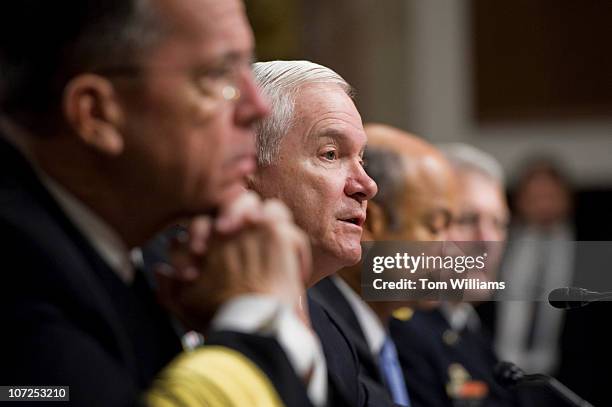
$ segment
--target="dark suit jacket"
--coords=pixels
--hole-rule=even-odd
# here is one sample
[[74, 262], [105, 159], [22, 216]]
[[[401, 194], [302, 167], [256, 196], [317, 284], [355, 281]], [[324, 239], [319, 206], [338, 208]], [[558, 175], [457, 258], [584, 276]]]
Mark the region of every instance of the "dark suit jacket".
[[[181, 349], [180, 341], [167, 316], [158, 305], [143, 272], [138, 274], [132, 286], [125, 285], [103, 260], [65, 215], [41, 183], [27, 161], [15, 148], [0, 137], [0, 161], [4, 168], [0, 175], [0, 240], [2, 247], [2, 282], [0, 286], [0, 312], [3, 331], [0, 337], [0, 385], [55, 385], [70, 386], [71, 405], [88, 406], [123, 406], [136, 404], [143, 390], [147, 388], [152, 379]], [[295, 374], [291, 375], [289, 363], [274, 340], [250, 335], [219, 334], [214, 343], [235, 348], [252, 357], [257, 365], [276, 383], [286, 387], [277, 389], [281, 397], [290, 406], [310, 406]]]
[[313, 327], [321, 341], [327, 364], [330, 386], [330, 394], [332, 398], [328, 406], [362, 406], [381, 407], [394, 405], [384, 389], [368, 378], [363, 372], [364, 368], [358, 356], [352, 341], [352, 335], [337, 316], [332, 314], [325, 306], [318, 301], [316, 293], [309, 293], [310, 315]]
[[[206, 339], [206, 343], [210, 345], [221, 345], [238, 351], [255, 363], [268, 377], [273, 384], [284, 404], [288, 407], [312, 407], [301, 379], [297, 376], [286, 355], [277, 341], [271, 338], [240, 333], [224, 331], [211, 333]], [[329, 404], [330, 407], [336, 404]]]
[[449, 368], [450, 364], [460, 364], [470, 375], [472, 380], [485, 382], [488, 387], [489, 395], [484, 406], [499, 407], [516, 405], [515, 396], [498, 385], [494, 380], [493, 371], [497, 361], [492, 349], [490, 341], [482, 331], [475, 332], [467, 330], [459, 333], [456, 341], [444, 340], [445, 333], [450, 330], [449, 324], [438, 310], [431, 311], [416, 311], [409, 321], [392, 320], [390, 326], [391, 335], [396, 345], [413, 407], [453, 407], [452, 401], [447, 395], [447, 385], [450, 381]]
[[181, 350], [180, 341], [140, 275], [131, 287], [126, 286], [106, 264], [64, 214], [40, 182], [24, 158], [9, 144], [0, 139], [0, 157], [4, 170], [0, 175], [0, 233], [3, 249], [3, 279], [0, 297], [3, 327], [10, 327], [1, 335], [0, 358], [3, 362], [0, 377], [1, 383], [20, 385], [70, 385], [70, 399], [77, 405], [119, 406], [133, 404], [155, 374]]
[[325, 278], [309, 290], [312, 296], [333, 316], [335, 320], [349, 336], [350, 340], [356, 351], [360, 362], [362, 366], [362, 374], [375, 383], [384, 388], [384, 383], [380, 373], [379, 367], [377, 362], [372, 355], [364, 333], [358, 320], [351, 306], [342, 293], [331, 278]]

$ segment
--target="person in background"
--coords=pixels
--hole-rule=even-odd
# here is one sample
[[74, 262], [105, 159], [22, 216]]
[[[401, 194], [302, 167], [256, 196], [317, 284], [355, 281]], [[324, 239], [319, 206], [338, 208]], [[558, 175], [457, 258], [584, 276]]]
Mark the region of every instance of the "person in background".
[[517, 291], [530, 292], [534, 301], [514, 301], [500, 303], [497, 312], [496, 347], [501, 357], [517, 364], [527, 371], [551, 374], [556, 373], [560, 362], [559, 341], [564, 319], [562, 311], [554, 309], [544, 300], [550, 289], [573, 285], [575, 253], [573, 249], [574, 231], [571, 218], [573, 204], [570, 184], [560, 171], [549, 161], [536, 160], [526, 168], [518, 183], [515, 195], [515, 221], [511, 230], [512, 239], [504, 263], [504, 277]]
[[[579, 313], [568, 313], [550, 306], [546, 300], [549, 292], [555, 288], [571, 286], [584, 287], [586, 282], [580, 281], [591, 272], [590, 267], [579, 267], [582, 261], [575, 242], [575, 227], [573, 218], [574, 198], [570, 181], [553, 159], [542, 157], [528, 160], [514, 190], [514, 220], [510, 230], [510, 241], [502, 269], [503, 277], [513, 289], [512, 295], [521, 300], [497, 302], [494, 327], [496, 348], [501, 358], [511, 361], [530, 373], [543, 373], [556, 376], [581, 396], [595, 403], [594, 393], [604, 394], [597, 384], [597, 377], [606, 375], [607, 367], [598, 368], [607, 352], [600, 353], [601, 348], [591, 338], [599, 336], [595, 331], [600, 321], [594, 317], [597, 308], [586, 309]], [[540, 406], [556, 406], [560, 401], [546, 391], [533, 392], [527, 396]], [[575, 351], [576, 346], [583, 347], [586, 340], [592, 344], [579, 355]], [[586, 264], [591, 264], [587, 255]], [[591, 373], [585, 375], [585, 368]]]
[[[497, 384], [494, 378], [494, 368], [498, 361], [493, 351], [492, 340], [486, 331], [482, 328], [480, 319], [474, 308], [479, 301], [488, 300], [491, 293], [486, 290], [467, 290], [462, 293], [462, 300], [446, 299], [436, 309], [395, 312], [391, 325], [391, 332], [396, 343], [409, 389], [415, 393], [415, 406], [454, 406], [463, 403], [479, 406], [517, 406], [515, 396]], [[496, 160], [487, 154], [470, 146], [461, 144], [439, 146], [451, 163], [457, 179], [456, 209], [446, 235], [447, 239], [454, 242], [465, 251], [486, 252], [488, 256], [485, 271], [472, 274], [468, 278], [491, 281], [495, 280], [505, 240], [509, 214], [505, 197], [502, 170]]]

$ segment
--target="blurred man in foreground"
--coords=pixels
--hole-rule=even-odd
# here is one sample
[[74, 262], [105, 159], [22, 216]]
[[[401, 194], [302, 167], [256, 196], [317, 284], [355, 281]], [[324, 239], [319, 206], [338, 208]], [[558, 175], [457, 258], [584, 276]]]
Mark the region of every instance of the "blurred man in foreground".
[[[444, 240], [451, 219], [455, 189], [453, 172], [448, 162], [432, 145], [415, 136], [387, 126], [371, 124], [365, 127], [368, 138], [368, 145], [365, 156], [368, 174], [377, 182], [380, 191], [369, 204], [364, 237], [364, 241], [410, 241], [423, 240], [427, 241]], [[388, 331], [388, 324], [391, 313], [402, 303], [386, 301], [366, 302], [360, 297], [361, 287], [361, 264], [341, 270], [339, 275], [324, 279], [312, 289], [329, 312], [336, 316], [349, 332], [370, 379], [384, 386], [398, 405], [411, 405], [412, 392], [406, 390], [404, 376], [399, 366], [396, 349]]]
[[[307, 251], [305, 242], [292, 225], [287, 211], [251, 200], [246, 207], [237, 200], [244, 189], [244, 179], [255, 167], [254, 124], [269, 111], [257, 90], [250, 71], [254, 40], [239, 0], [87, 1], [30, 1], [3, 3], [0, 13], [0, 95], [1, 125], [0, 156], [5, 168], [0, 179], [0, 221], [3, 245], [2, 321], [7, 330], [2, 334], [0, 383], [4, 385], [69, 385], [70, 399], [75, 405], [110, 406], [134, 404], [156, 375], [182, 348], [166, 311], [159, 306], [144, 274], [139, 271], [138, 251], [133, 251], [161, 228], [180, 217], [220, 213], [215, 232], [223, 234], [223, 225], [244, 223], [245, 213], [250, 213], [249, 226], [259, 238], [260, 250], [287, 253], [262, 272], [270, 279], [247, 279], [254, 266], [247, 260], [234, 284], [219, 287], [226, 301], [254, 291], [275, 301], [300, 295], [298, 257]], [[271, 383], [286, 385], [285, 398], [302, 385], [285, 356], [253, 363], [244, 357], [255, 346], [273, 355], [285, 355], [274, 339], [251, 335], [220, 339], [220, 346], [229, 340], [239, 352], [218, 349], [210, 355], [227, 361], [259, 388], [272, 389]], [[201, 383], [211, 393], [233, 395], [245, 390], [239, 386], [222, 389], [203, 379], [218, 378], [220, 373], [205, 367]], [[279, 396], [272, 390], [265, 393], [268, 404], [280, 405]], [[248, 235], [233, 242], [238, 249], [248, 247]], [[304, 399], [283, 399], [287, 405], [309, 405]], [[174, 316], [182, 318], [193, 316], [179, 305]], [[235, 379], [230, 371], [221, 381]], [[280, 283], [270, 286], [264, 285], [271, 280]], [[276, 374], [284, 380], [269, 379]]]

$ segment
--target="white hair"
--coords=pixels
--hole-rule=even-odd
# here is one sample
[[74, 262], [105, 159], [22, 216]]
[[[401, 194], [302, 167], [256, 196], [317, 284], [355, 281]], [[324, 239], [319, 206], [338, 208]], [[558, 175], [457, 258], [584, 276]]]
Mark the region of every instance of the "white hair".
[[339, 75], [329, 68], [307, 61], [279, 61], [259, 62], [253, 64], [254, 77], [262, 92], [271, 105], [271, 114], [258, 124], [256, 129], [257, 137], [257, 157], [259, 165], [270, 165], [278, 154], [282, 138], [292, 127], [294, 119], [295, 98], [300, 88], [305, 85], [322, 83], [327, 84], [337, 84], [348, 96], [353, 97], [352, 87]]
[[461, 171], [475, 171], [499, 183], [503, 186], [505, 181], [504, 171], [499, 162], [490, 154], [470, 145], [463, 143], [446, 143], [437, 145], [454, 167]]

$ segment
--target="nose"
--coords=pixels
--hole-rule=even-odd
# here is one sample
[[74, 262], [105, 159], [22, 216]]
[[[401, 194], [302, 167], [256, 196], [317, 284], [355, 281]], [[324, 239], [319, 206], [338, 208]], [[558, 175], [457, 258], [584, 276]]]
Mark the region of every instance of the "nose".
[[378, 190], [375, 181], [367, 175], [361, 163], [357, 162], [353, 167], [351, 173], [347, 178], [344, 191], [346, 195], [355, 199], [361, 203], [361, 202], [372, 199], [376, 194]]
[[269, 115], [270, 111], [270, 105], [261, 92], [256, 84], [252, 73], [250, 69], [245, 69], [241, 74], [241, 79], [240, 90], [241, 94], [236, 107], [236, 119], [238, 123], [245, 126], [249, 126]]

